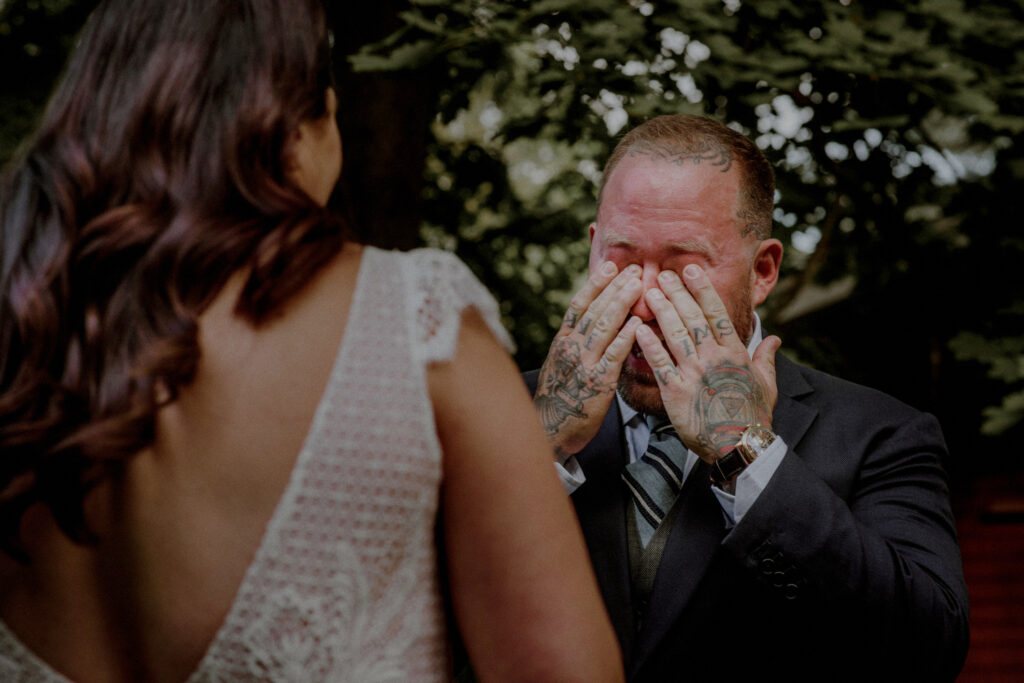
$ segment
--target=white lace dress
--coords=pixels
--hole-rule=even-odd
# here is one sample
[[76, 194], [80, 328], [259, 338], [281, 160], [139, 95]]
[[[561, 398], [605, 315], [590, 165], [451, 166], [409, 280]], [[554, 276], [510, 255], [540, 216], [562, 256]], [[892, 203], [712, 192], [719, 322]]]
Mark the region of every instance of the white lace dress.
[[[462, 312], [468, 305], [477, 309], [495, 334], [509, 349], [512, 343], [500, 323], [496, 302], [462, 262], [447, 253], [428, 248], [400, 254], [366, 247], [344, 337], [331, 376], [288, 484], [226, 619], [189, 682], [233, 681], [315, 682], [441, 681], [449, 677], [449, 659], [434, 537], [441, 473], [441, 454], [425, 380], [426, 365], [453, 357]], [[0, 621], [0, 682], [67, 681], [32, 654]]]

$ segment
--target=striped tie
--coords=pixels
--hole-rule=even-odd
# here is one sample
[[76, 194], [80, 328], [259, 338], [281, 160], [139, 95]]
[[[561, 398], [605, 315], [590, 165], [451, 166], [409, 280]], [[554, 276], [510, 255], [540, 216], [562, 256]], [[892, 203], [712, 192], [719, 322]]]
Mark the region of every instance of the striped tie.
[[643, 548], [647, 546], [655, 531], [671, 507], [682, 486], [684, 465], [687, 451], [669, 420], [654, 423], [652, 418], [648, 417], [648, 423], [652, 425], [647, 451], [639, 459], [627, 465], [623, 472], [622, 477], [634, 500], [638, 530]]

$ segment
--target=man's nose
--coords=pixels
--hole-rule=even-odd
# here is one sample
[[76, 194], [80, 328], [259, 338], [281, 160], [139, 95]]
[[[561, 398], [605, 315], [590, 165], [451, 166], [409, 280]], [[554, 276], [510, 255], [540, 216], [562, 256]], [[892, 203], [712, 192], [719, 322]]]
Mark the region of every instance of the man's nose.
[[[657, 277], [661, 269], [654, 265], [648, 264], [642, 266], [643, 270], [641, 278], [643, 286], [644, 293], [653, 288], [658, 288]], [[646, 303], [645, 297], [642, 294], [631, 309], [631, 314], [639, 317], [642, 321], [647, 322], [654, 320], [655, 317], [653, 312]]]

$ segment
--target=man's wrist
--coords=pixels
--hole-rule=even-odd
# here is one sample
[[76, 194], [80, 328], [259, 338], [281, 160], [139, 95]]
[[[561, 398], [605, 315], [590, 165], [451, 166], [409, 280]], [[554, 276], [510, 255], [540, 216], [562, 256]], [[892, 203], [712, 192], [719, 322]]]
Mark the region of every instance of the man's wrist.
[[725, 492], [734, 495], [736, 480], [744, 470], [760, 456], [772, 443], [777, 437], [769, 427], [758, 423], [747, 427], [734, 447], [711, 464], [711, 473], [710, 477], [713, 484]]

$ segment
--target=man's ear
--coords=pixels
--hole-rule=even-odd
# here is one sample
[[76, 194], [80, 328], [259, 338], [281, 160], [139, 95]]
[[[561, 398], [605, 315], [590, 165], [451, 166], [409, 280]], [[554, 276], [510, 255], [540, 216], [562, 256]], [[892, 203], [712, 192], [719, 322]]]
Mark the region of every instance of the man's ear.
[[777, 283], [780, 270], [783, 251], [783, 245], [779, 240], [772, 238], [760, 242], [754, 255], [752, 272], [753, 284], [752, 288], [753, 306], [761, 305]]

